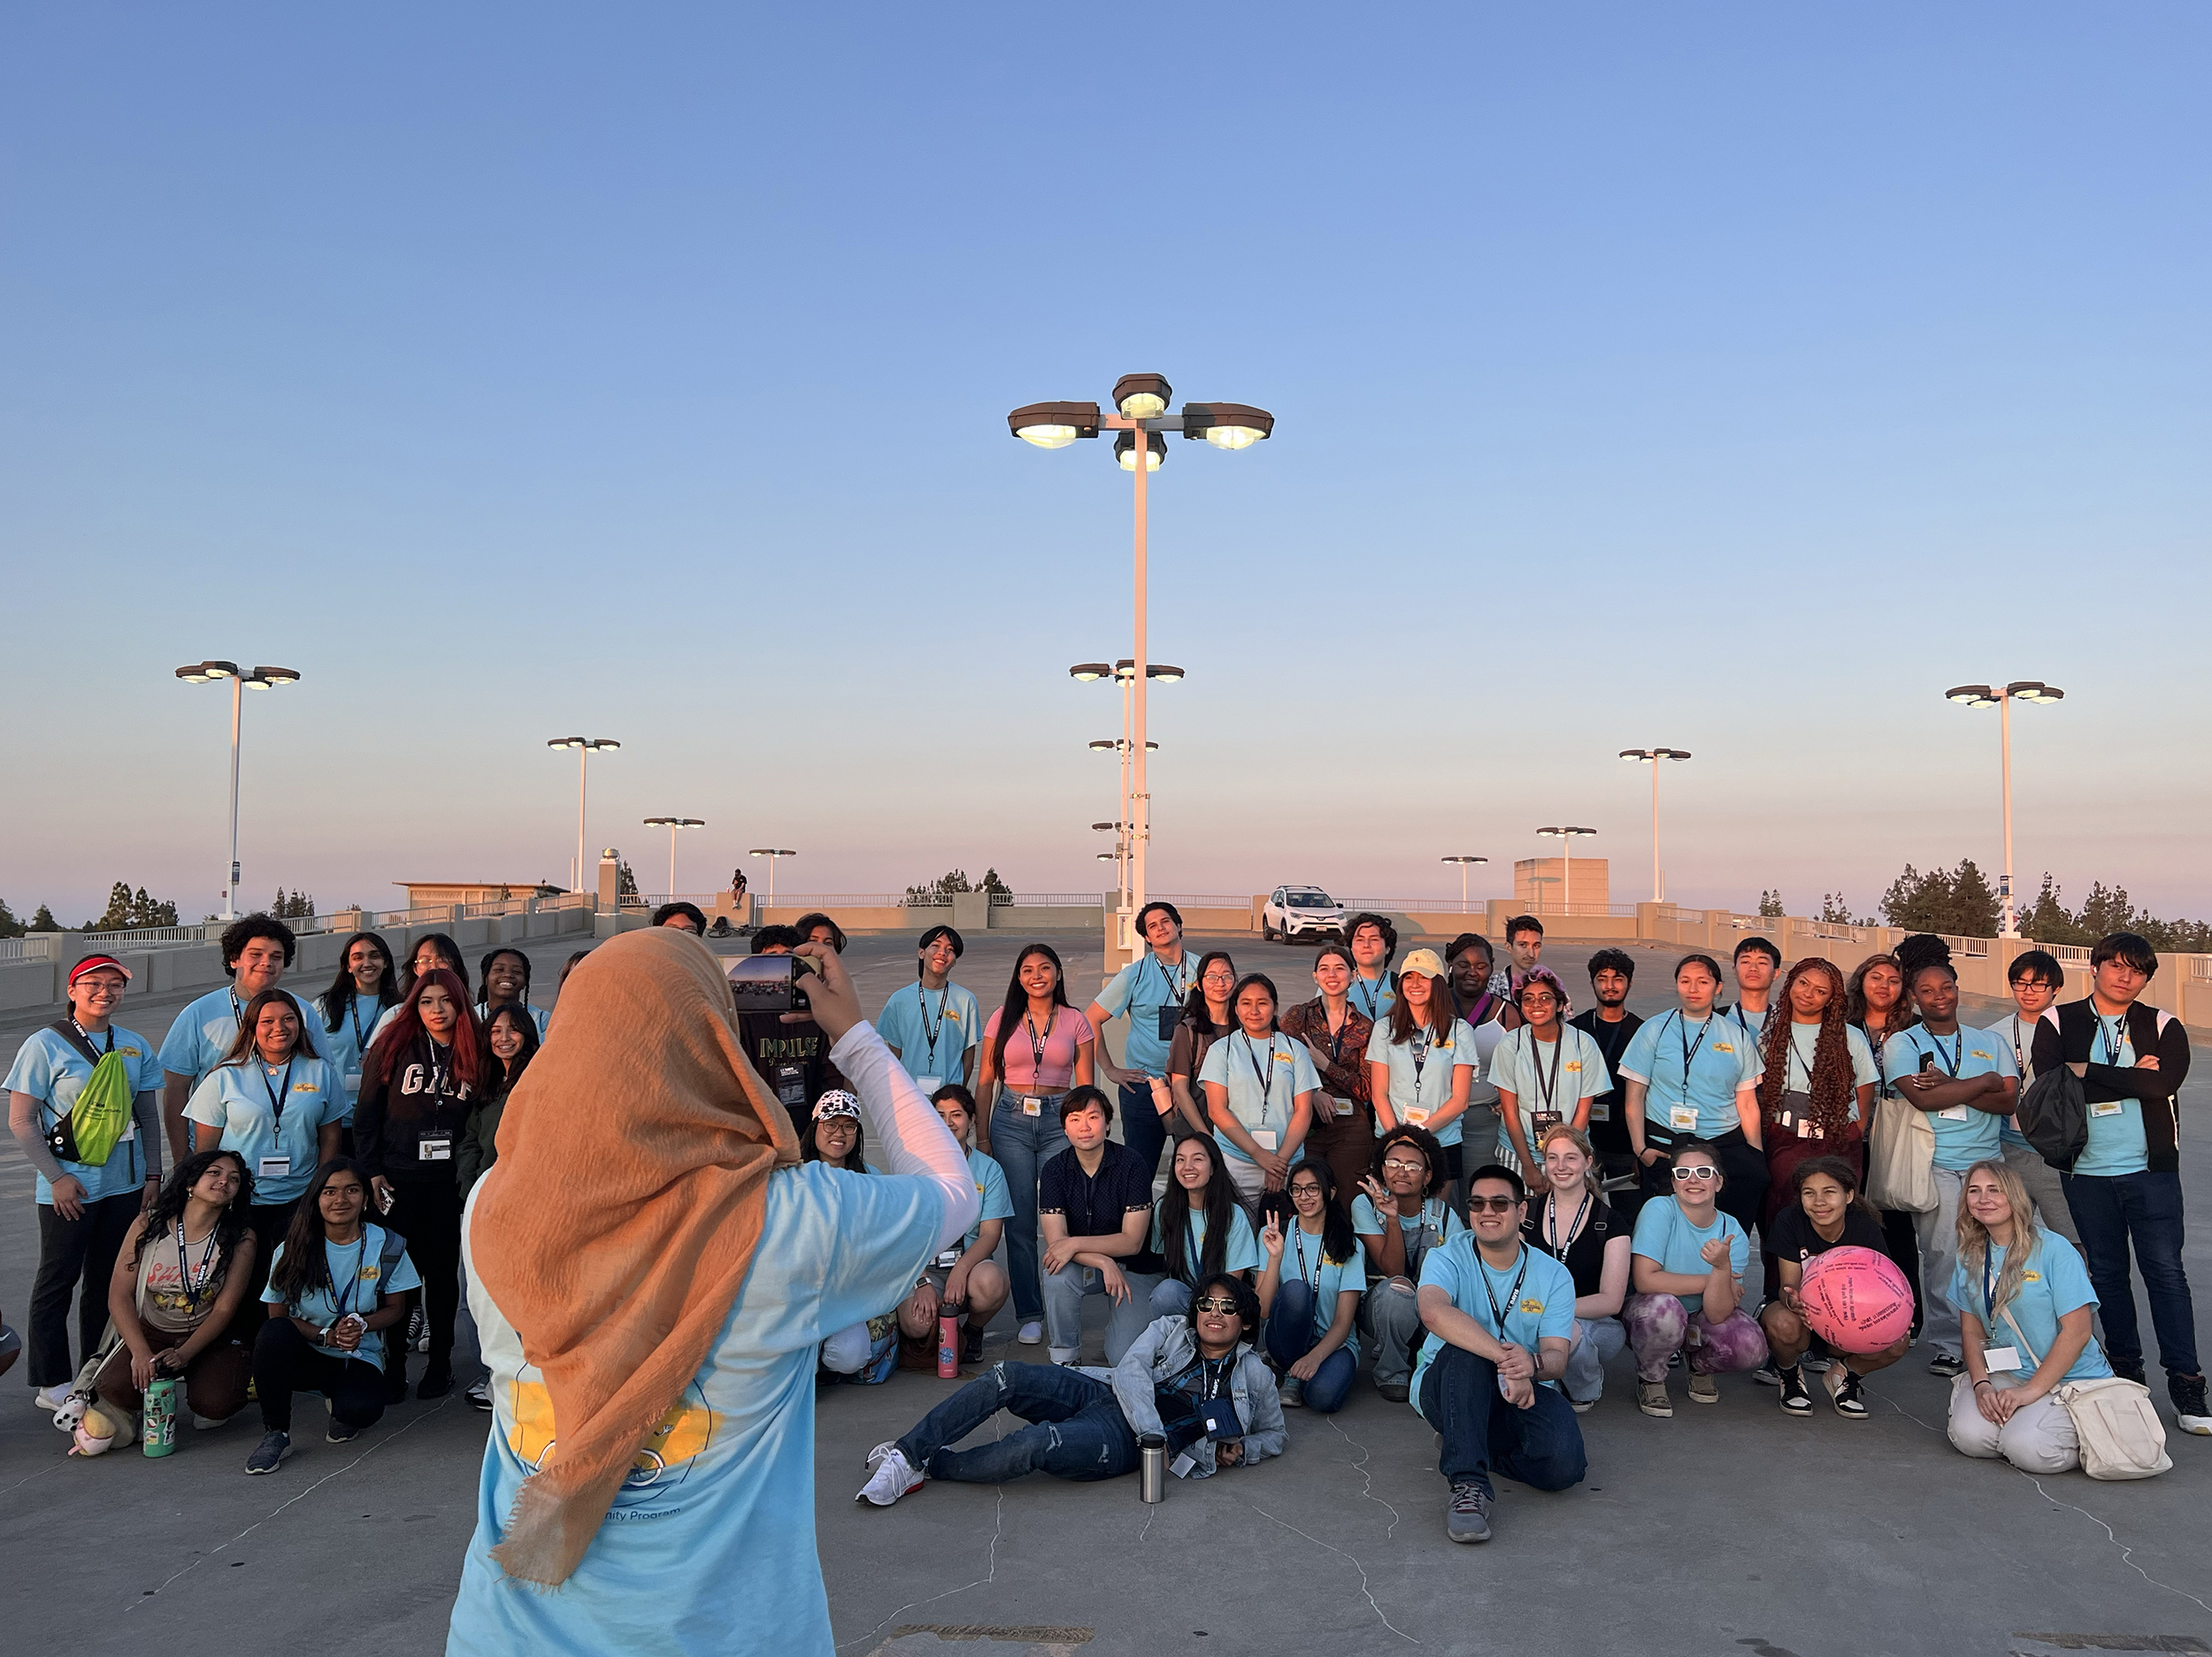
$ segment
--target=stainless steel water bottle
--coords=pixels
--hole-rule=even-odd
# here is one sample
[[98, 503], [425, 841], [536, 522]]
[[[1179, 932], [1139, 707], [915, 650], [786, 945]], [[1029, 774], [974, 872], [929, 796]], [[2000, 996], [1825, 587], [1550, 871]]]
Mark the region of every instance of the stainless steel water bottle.
[[1148, 1505], [1164, 1501], [1167, 1470], [1167, 1441], [1163, 1434], [1147, 1433], [1140, 1436], [1141, 1464], [1141, 1500]]

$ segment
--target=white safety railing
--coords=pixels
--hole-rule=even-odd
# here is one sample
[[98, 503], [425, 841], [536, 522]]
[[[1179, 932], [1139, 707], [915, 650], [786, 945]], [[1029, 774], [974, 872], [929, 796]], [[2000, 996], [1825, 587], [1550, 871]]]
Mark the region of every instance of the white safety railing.
[[1101, 907], [1102, 896], [1097, 893], [1057, 894], [1020, 893], [1012, 894], [995, 894], [995, 904], [1018, 907]]

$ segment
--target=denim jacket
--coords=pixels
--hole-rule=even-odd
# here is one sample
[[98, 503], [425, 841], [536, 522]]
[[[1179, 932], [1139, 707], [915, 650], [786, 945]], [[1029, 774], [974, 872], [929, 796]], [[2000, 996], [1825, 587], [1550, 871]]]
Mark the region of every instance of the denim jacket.
[[[1155, 1385], [1171, 1381], [1199, 1360], [1195, 1337], [1187, 1316], [1172, 1316], [1159, 1318], [1140, 1333], [1118, 1366], [1102, 1377], [1110, 1380], [1123, 1415], [1136, 1435], [1163, 1431], [1155, 1399]], [[1283, 1453], [1287, 1436], [1275, 1379], [1248, 1342], [1238, 1346], [1229, 1392], [1246, 1434], [1242, 1440], [1242, 1463], [1247, 1466]], [[1202, 1438], [1187, 1451], [1196, 1463], [1194, 1477], [1207, 1477], [1217, 1471], [1211, 1439]]]

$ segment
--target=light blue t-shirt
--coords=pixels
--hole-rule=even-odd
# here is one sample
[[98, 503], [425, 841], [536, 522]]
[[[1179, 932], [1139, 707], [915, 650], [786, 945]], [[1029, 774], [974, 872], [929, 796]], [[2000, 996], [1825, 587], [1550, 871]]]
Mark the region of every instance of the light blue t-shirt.
[[1621, 1075], [1647, 1084], [1646, 1120], [1679, 1138], [1687, 1133], [1710, 1140], [1743, 1126], [1735, 1104], [1739, 1091], [1756, 1085], [1763, 1070], [1755, 1045], [1731, 1018], [1687, 1019], [1678, 1009], [1644, 1023], [1631, 1039], [1618, 1066]]
[[1382, 977], [1373, 979], [1365, 978], [1355, 969], [1348, 989], [1349, 1004], [1373, 1023], [1379, 1023], [1386, 1017], [1397, 998], [1394, 979], [1386, 966]]
[[[1363, 1293], [1367, 1285], [1363, 1248], [1355, 1243], [1348, 1261], [1339, 1262], [1324, 1259], [1321, 1238], [1308, 1233], [1294, 1220], [1285, 1235], [1279, 1280], [1286, 1283], [1295, 1278], [1306, 1282], [1314, 1292], [1313, 1314], [1316, 1338], [1326, 1332], [1335, 1322], [1339, 1293], [1348, 1291]], [[1357, 1361], [1359, 1351], [1356, 1329], [1347, 1336], [1342, 1346]]]
[[1002, 1168], [994, 1157], [972, 1147], [964, 1154], [981, 1202], [978, 1224], [968, 1232], [964, 1244], [964, 1251], [977, 1242], [982, 1221], [1011, 1219], [1014, 1212], [1009, 1186]]
[[[1423, 1264], [1419, 1285], [1444, 1287], [1456, 1309], [1475, 1319], [1492, 1338], [1521, 1346], [1535, 1356], [1544, 1338], [1572, 1339], [1575, 1297], [1573, 1278], [1565, 1266], [1550, 1255], [1524, 1245], [1511, 1267], [1502, 1273], [1482, 1259], [1472, 1232], [1464, 1232], [1428, 1254]], [[1423, 1346], [1411, 1380], [1409, 1400], [1418, 1414], [1426, 1369], [1444, 1344], [1432, 1336]], [[1556, 1380], [1540, 1384], [1558, 1388]]]
[[[2094, 1101], [2088, 1105], [2087, 1141], [2071, 1172], [2077, 1175], [2115, 1177], [2147, 1170], [2147, 1145], [2140, 1101], [2130, 1096], [2116, 1100]], [[2100, 1032], [2093, 1038], [2089, 1062], [2131, 1069], [2138, 1060], [2123, 1016], [2117, 1020], [2099, 1016]]]
[[[1663, 1271], [1705, 1277], [1713, 1270], [1700, 1253], [1703, 1245], [1723, 1236], [1728, 1240], [1731, 1273], [1740, 1281], [1747, 1267], [1748, 1248], [1747, 1237], [1737, 1219], [1717, 1208], [1714, 1222], [1702, 1228], [1694, 1226], [1671, 1196], [1647, 1201], [1640, 1210], [1632, 1233], [1632, 1254], [1652, 1259]], [[1702, 1293], [1678, 1296], [1685, 1308], [1694, 1314], [1702, 1308]]]
[[[35, 1125], [42, 1139], [69, 1112], [93, 1070], [93, 1063], [50, 1028], [42, 1028], [26, 1038], [5, 1077], [4, 1089], [25, 1093], [40, 1101]], [[94, 1166], [62, 1161], [61, 1169], [82, 1185], [88, 1201], [139, 1190], [147, 1178], [148, 1165], [134, 1119], [104, 1164]], [[162, 1066], [152, 1044], [135, 1032], [111, 1024], [109, 1031], [88, 1036], [93, 1047], [105, 1055], [111, 1034], [129, 1070], [132, 1093], [158, 1093], [163, 1084]], [[51, 1183], [42, 1172], [35, 1179], [35, 1202], [52, 1206]]]
[[[377, 1310], [382, 1295], [421, 1288], [421, 1277], [403, 1248], [388, 1277], [383, 1274], [381, 1257], [387, 1232], [374, 1223], [364, 1223], [361, 1236], [352, 1244], [340, 1245], [326, 1240], [324, 1246], [328, 1264], [328, 1283], [317, 1282], [297, 1300], [290, 1300], [273, 1283], [262, 1293], [263, 1302], [319, 1327], [328, 1326], [350, 1311], [365, 1317]], [[365, 1331], [357, 1349], [350, 1354], [334, 1346], [318, 1346], [314, 1350], [336, 1358], [357, 1358], [374, 1365], [382, 1362], [382, 1331]], [[272, 1272], [284, 1255], [284, 1244], [280, 1242], [271, 1259]]]
[[[300, 1056], [288, 1066], [268, 1067], [257, 1054], [242, 1063], [219, 1065], [196, 1088], [185, 1110], [187, 1120], [220, 1129], [219, 1148], [239, 1152], [254, 1179], [253, 1196], [255, 1206], [277, 1206], [301, 1197], [320, 1162], [319, 1135], [324, 1124], [343, 1123], [352, 1113], [342, 1081], [329, 1061]], [[271, 1101], [280, 1093], [283, 1103], [280, 1122]]]
[[918, 982], [893, 993], [875, 1022], [878, 1032], [887, 1045], [897, 1049], [901, 1063], [927, 1094], [944, 1083], [964, 1083], [964, 1054], [980, 1043], [983, 1020], [976, 997], [964, 987], [949, 982], [943, 992], [930, 991]]
[[[1526, 1024], [1506, 1034], [1494, 1048], [1487, 1078], [1497, 1090], [1514, 1093], [1523, 1132], [1539, 1156], [1540, 1118], [1572, 1124], [1584, 1101], [1610, 1091], [1614, 1085], [1597, 1042], [1586, 1032], [1571, 1024], [1557, 1025], [1555, 1040], [1539, 1043]], [[1502, 1121], [1496, 1140], [1496, 1155], [1503, 1165], [1517, 1166], [1518, 1158]]]
[[[193, 1001], [176, 1015], [158, 1050], [162, 1068], [168, 1073], [189, 1077], [195, 1088], [227, 1055], [238, 1035], [244, 1009], [250, 998], [239, 998], [228, 984]], [[326, 1055], [327, 1034], [309, 1004], [295, 993], [287, 991], [301, 1011], [304, 1047], [318, 1057]]]
[[[1376, 1024], [1365, 1055], [1367, 1062], [1386, 1063], [1388, 1068], [1388, 1103], [1401, 1124], [1427, 1127], [1431, 1117], [1449, 1104], [1458, 1068], [1472, 1071], [1471, 1080], [1480, 1076], [1476, 1035], [1463, 1019], [1454, 1019], [1449, 1038], [1442, 1042], [1432, 1042], [1427, 1026], [1419, 1026], [1405, 1044], [1394, 1043], [1387, 1019]], [[1464, 1111], [1434, 1132], [1440, 1143], [1448, 1146], [1462, 1142]], [[1374, 1132], [1379, 1139], [1386, 1132], [1379, 1115]]]
[[[1952, 1304], [1970, 1312], [1984, 1323], [1987, 1346], [1997, 1347], [2019, 1344], [2004, 1314], [2018, 1324], [2033, 1354], [2022, 1353], [2021, 1375], [2031, 1375], [2057, 1340], [2060, 1317], [2070, 1311], [2099, 1304], [2080, 1254], [2065, 1239], [2041, 1229], [2019, 1291], [1993, 1318], [1987, 1297], [2003, 1270], [2006, 1249], [1992, 1244], [1985, 1273], [1970, 1273], [1963, 1257], [1955, 1267], [1949, 1290]], [[2062, 1378], [2069, 1382], [2109, 1377], [2113, 1372], [2093, 1334]]]
[[[1409, 1273], [1417, 1278], [1425, 1254], [1468, 1231], [1463, 1217], [1441, 1197], [1425, 1199], [1417, 1215], [1399, 1215], [1396, 1221], [1402, 1233]], [[1350, 1214], [1356, 1235], [1380, 1238], [1384, 1233], [1384, 1219], [1369, 1197], [1363, 1192], [1355, 1196]], [[1369, 1273], [1378, 1281], [1381, 1280], [1380, 1266], [1371, 1258], [1368, 1262]]]
[[[1291, 1124], [1295, 1099], [1318, 1088], [1318, 1078], [1305, 1045], [1277, 1032], [1263, 1042], [1256, 1042], [1240, 1028], [1211, 1043], [1197, 1079], [1225, 1085], [1231, 1113], [1263, 1149], [1281, 1150]], [[1248, 1163], [1251, 1160], [1225, 1133], [1216, 1136], [1224, 1155]], [[1289, 1156], [1294, 1164], [1304, 1160], [1302, 1142]], [[1272, 1147], [1264, 1136], [1275, 1135]]]
[[[1151, 1077], [1164, 1077], [1175, 1024], [1179, 1021], [1190, 991], [1196, 981], [1197, 960], [1187, 951], [1179, 963], [1169, 964], [1149, 950], [1114, 977], [1096, 1002], [1110, 1016], [1129, 1014], [1129, 1027], [1124, 1051], [1124, 1067]], [[1168, 1013], [1163, 1032], [1163, 1009]]]
[[[832, 1637], [815, 1534], [815, 1355], [823, 1339], [895, 1305], [926, 1267], [945, 1214], [941, 1189], [918, 1178], [850, 1174], [819, 1162], [780, 1168], [769, 1176], [762, 1239], [720, 1333], [703, 1363], [643, 1447], [577, 1569], [553, 1592], [508, 1579], [488, 1554], [503, 1538], [519, 1484], [556, 1441], [551, 1393], [470, 1262], [468, 1299], [490, 1377], [494, 1418], [479, 1488], [478, 1515], [449, 1627], [446, 1657], [591, 1657], [649, 1644], [659, 1653], [831, 1653]], [[742, 1630], [733, 1630], [732, 1585], [743, 1584]], [[465, 1260], [472, 1208], [497, 1172], [473, 1190], [463, 1228]]]
[[1762, 1040], [1769, 1015], [1774, 1009], [1755, 1011], [1744, 1008], [1740, 1001], [1719, 1015], [1727, 1023], [1734, 1026], [1738, 1033], [1737, 1039], [1756, 1048]]
[[[2032, 1078], [2032, 1055], [2034, 1032], [2033, 1021], [2024, 1022], [2016, 1011], [2000, 1023], [1989, 1027], [1986, 1032], [1991, 1038], [2006, 1045], [2013, 1054], [2016, 1074], [2019, 1079], [2021, 1093], [2024, 1093]], [[2029, 1147], [2029, 1142], [2015, 1124], [2016, 1117], [2005, 1117], [2001, 1122], [2000, 1138], [2002, 1145]]]
[[[1233, 1206], [1230, 1232], [1225, 1243], [1223, 1270], [1233, 1272], [1260, 1271], [1265, 1267], [1265, 1254], [1242, 1208]], [[1202, 1252], [1208, 1231], [1207, 1217], [1202, 1209], [1193, 1208], [1187, 1234], [1187, 1265], [1191, 1282], [1198, 1282], [1202, 1270]], [[1161, 1214], [1163, 1204], [1156, 1203], [1149, 1247], [1155, 1254], [1162, 1252], [1166, 1246]]]
[[[1961, 1025], [1948, 1037], [1937, 1036], [1917, 1024], [1886, 1043], [1884, 1059], [1888, 1079], [1892, 1084], [1921, 1070], [1924, 1055], [1935, 1058], [1934, 1071], [1947, 1078], [1966, 1078], [1992, 1074], [2011, 1078], [2015, 1073], [2009, 1044], [1986, 1032]], [[2001, 1155], [2001, 1126], [2005, 1118], [1967, 1104], [1924, 1114], [1935, 1134], [1934, 1167], [1962, 1172], [1978, 1162]]]
[[311, 1033], [318, 1050], [338, 1070], [349, 1104], [358, 1097], [362, 1059], [388, 1006], [377, 998], [356, 995], [347, 1010], [340, 1015], [336, 1031], [328, 1030], [328, 996], [318, 997], [311, 1009], [312, 1028]]

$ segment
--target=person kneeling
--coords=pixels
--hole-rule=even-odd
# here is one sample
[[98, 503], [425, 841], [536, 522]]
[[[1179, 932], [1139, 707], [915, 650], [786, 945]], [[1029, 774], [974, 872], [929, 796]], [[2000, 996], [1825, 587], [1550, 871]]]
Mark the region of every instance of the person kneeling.
[[264, 1301], [273, 1308], [254, 1343], [253, 1377], [265, 1435], [246, 1464], [249, 1474], [271, 1474], [290, 1452], [292, 1393], [319, 1391], [330, 1408], [326, 1441], [343, 1444], [381, 1416], [388, 1396], [381, 1360], [384, 1331], [406, 1316], [407, 1293], [423, 1285], [400, 1237], [363, 1219], [369, 1179], [360, 1162], [338, 1157], [326, 1163], [311, 1182], [274, 1255]]
[[1490, 1538], [1491, 1467], [1538, 1490], [1562, 1491], [1582, 1480], [1587, 1466], [1578, 1423], [1559, 1385], [1571, 1347], [1576, 1295], [1572, 1276], [1562, 1262], [1522, 1243], [1526, 1191], [1518, 1173], [1493, 1163], [1472, 1173], [1468, 1209], [1472, 1229], [1429, 1251], [1422, 1266], [1417, 1307], [1432, 1339], [1423, 1346], [1411, 1386], [1418, 1412], [1443, 1438], [1437, 1467], [1451, 1485], [1447, 1532], [1454, 1542], [1475, 1543]]
[[941, 1250], [897, 1313], [900, 1331], [910, 1342], [936, 1336], [941, 1312], [965, 1313], [958, 1363], [972, 1365], [980, 1361], [985, 1333], [989, 1323], [1009, 1299], [1010, 1285], [1005, 1271], [994, 1260], [1008, 1218], [1014, 1212], [1003, 1170], [993, 1158], [972, 1147], [974, 1097], [964, 1085], [949, 1082], [931, 1094], [931, 1103], [962, 1149], [980, 1200], [980, 1219], [962, 1243]]
[[1332, 1165], [1318, 1159], [1293, 1167], [1286, 1188], [1287, 1224], [1271, 1195], [1262, 1241], [1268, 1259], [1256, 1292], [1267, 1319], [1264, 1342], [1281, 1378], [1279, 1391], [1286, 1407], [1305, 1406], [1326, 1415], [1341, 1409], [1356, 1377], [1359, 1353], [1354, 1325], [1366, 1285], [1363, 1248], [1336, 1194]]
[[1810, 1329], [1804, 1317], [1800, 1295], [1804, 1269], [1809, 1262], [1834, 1247], [1861, 1247], [1886, 1254], [1885, 1228], [1877, 1212], [1861, 1198], [1858, 1176], [1847, 1158], [1822, 1156], [1799, 1162], [1793, 1173], [1797, 1201], [1783, 1209], [1763, 1240], [1778, 1258], [1781, 1296], [1761, 1310], [1760, 1319], [1781, 1392], [1781, 1408], [1787, 1415], [1809, 1415], [1814, 1405], [1800, 1368], [1809, 1349], [1841, 1360], [1829, 1368], [1825, 1383], [1838, 1415], [1855, 1421], [1869, 1418], [1860, 1384], [1865, 1376], [1898, 1362], [1910, 1346], [1909, 1335], [1872, 1354], [1839, 1354]]
[[1755, 1369], [1767, 1360], [1767, 1344], [1760, 1327], [1741, 1307], [1743, 1275], [1748, 1262], [1748, 1241], [1738, 1219], [1717, 1207], [1724, 1180], [1714, 1147], [1701, 1139], [1683, 1139], [1673, 1147], [1671, 1157], [1674, 1195], [1649, 1199], [1640, 1210], [1632, 1239], [1632, 1293], [1623, 1319], [1638, 1363], [1638, 1407], [1647, 1415], [1665, 1418], [1672, 1414], [1664, 1377], [1676, 1354], [1686, 1355], [1691, 1401], [1712, 1405], [1720, 1401], [1717, 1377], [1721, 1372]]
[[[1240, 1277], [1217, 1272], [1202, 1285], [1187, 1317], [1162, 1317], [1142, 1330], [1112, 1371], [1002, 1362], [940, 1404], [901, 1439], [877, 1446], [866, 1458], [872, 1475], [856, 1499], [887, 1507], [931, 1479], [995, 1484], [1034, 1471], [1084, 1481], [1118, 1477], [1141, 1465], [1140, 1438], [1164, 1437], [1171, 1466], [1179, 1475], [1202, 1477], [1281, 1454], [1287, 1438], [1275, 1382], [1251, 1345], [1261, 1319], [1256, 1295]], [[949, 1447], [982, 1426], [1002, 1408], [1032, 1424], [964, 1451]]]

